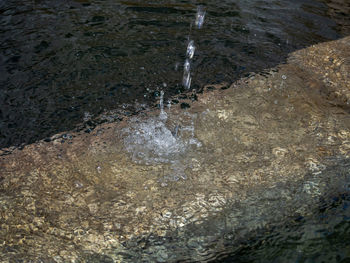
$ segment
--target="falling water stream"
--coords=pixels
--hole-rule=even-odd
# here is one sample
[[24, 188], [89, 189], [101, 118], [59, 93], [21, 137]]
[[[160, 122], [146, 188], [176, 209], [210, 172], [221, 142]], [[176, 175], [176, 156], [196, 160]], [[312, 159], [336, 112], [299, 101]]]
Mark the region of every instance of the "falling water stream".
[[[172, 123], [167, 123], [168, 115], [164, 109], [164, 92], [162, 89], [160, 92], [159, 106], [160, 110], [159, 116], [142, 120], [136, 117], [132, 119], [130, 127], [124, 129], [125, 136], [124, 143], [127, 151], [132, 154], [133, 160], [139, 163], [144, 163], [148, 165], [159, 163], [171, 163], [171, 170], [170, 174], [166, 174], [161, 180], [164, 187], [167, 180], [176, 181], [181, 178], [186, 179], [185, 169], [191, 166], [190, 158], [183, 159], [180, 155], [188, 155], [190, 151], [195, 150], [193, 147], [199, 148], [201, 144], [194, 136], [194, 121], [196, 115], [187, 114], [189, 118], [187, 124]], [[190, 89], [191, 81], [191, 75], [190, 66], [195, 53], [196, 48], [193, 41], [189, 36], [189, 41], [186, 52], [186, 58], [184, 66], [183, 84], [186, 89]], [[201, 7], [198, 7], [195, 19], [195, 28], [199, 29], [203, 26], [205, 14]], [[168, 109], [170, 114], [171, 107], [169, 105]]]
[[[188, 91], [190, 88], [192, 79], [191, 76], [191, 63], [195, 53], [196, 47], [194, 43], [194, 40], [191, 40], [189, 35], [188, 40], [188, 44], [186, 52], [186, 59], [184, 65], [183, 81], [183, 85]], [[197, 11], [195, 21], [195, 27], [196, 29], [200, 29], [203, 25], [205, 16], [205, 11], [203, 11], [201, 6], [199, 6], [198, 8], [197, 6]], [[192, 28], [192, 23], [190, 28], [191, 30]]]

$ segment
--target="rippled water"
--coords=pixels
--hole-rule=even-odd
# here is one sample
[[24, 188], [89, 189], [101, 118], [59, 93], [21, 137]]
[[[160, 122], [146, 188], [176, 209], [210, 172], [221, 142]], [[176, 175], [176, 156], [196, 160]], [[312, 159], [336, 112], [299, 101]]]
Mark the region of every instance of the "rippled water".
[[[272, 228], [259, 230], [253, 233], [252, 239], [244, 240], [238, 247], [229, 242], [226, 244], [229, 248], [210, 262], [224, 263], [233, 262], [237, 263], [250, 262], [284, 262], [293, 263], [300, 262], [311, 263], [315, 262], [334, 263], [346, 263], [350, 262], [350, 206], [349, 185], [347, 189], [343, 188], [343, 193], [329, 196], [324, 198], [320, 203], [318, 209], [312, 209], [309, 216], [305, 217], [298, 217], [290, 218], [290, 220]], [[342, 173], [341, 170], [348, 174], [349, 164], [343, 166], [339, 164], [339, 168], [333, 168], [328, 172], [331, 177], [334, 177], [336, 173]]]
[[288, 52], [318, 42], [338, 38], [337, 24], [328, 17], [327, 6], [315, 0], [233, 1], [208, 1], [201, 3], [194, 1], [114, 1], [83, 0], [47, 1], [28, 0], [23, 1], [0, 1], [0, 51], [0, 148], [29, 143], [56, 133], [78, 127], [94, 128], [96, 122], [114, 120], [134, 113], [153, 104], [161, 88], [165, 90], [167, 97], [183, 92], [182, 81], [183, 65], [190, 27], [194, 20], [198, 4], [202, 5], [206, 13], [205, 23], [200, 30], [192, 30], [191, 36], [196, 43], [196, 53], [193, 59], [192, 75], [192, 88], [200, 89], [203, 84], [234, 80], [251, 71], [258, 71], [282, 62]]
[[[167, 98], [184, 91], [182, 85], [183, 69], [191, 24], [194, 20], [198, 3], [194, 1], [79, 1], [0, 1], [1, 46], [0, 69], [0, 148], [32, 142], [58, 132], [83, 127], [88, 133], [98, 122], [115, 120], [153, 105], [163, 89]], [[225, 209], [203, 221], [196, 219], [186, 225], [179, 221], [183, 228], [175, 230], [172, 236], [149, 236], [144, 240], [131, 239], [121, 244], [125, 250], [110, 252], [130, 262], [138, 262], [144, 258], [161, 262], [195, 262], [196, 258], [210, 262], [350, 262], [350, 228], [349, 163], [345, 161], [319, 172], [316, 177], [310, 174], [293, 185], [281, 182], [277, 187], [257, 187], [247, 194], [245, 201], [229, 204]], [[288, 52], [318, 42], [337, 38], [341, 35], [336, 24], [328, 15], [328, 7], [318, 1], [305, 0], [253, 1], [226, 1], [200, 3], [206, 11], [205, 23], [200, 31], [190, 31], [197, 46], [191, 70], [193, 77], [191, 87], [200, 90], [203, 85], [211, 82], [232, 81], [251, 71], [259, 71], [282, 62]], [[108, 161], [104, 159], [77, 163], [66, 172], [59, 167], [59, 175], [33, 173], [15, 181], [2, 197], [4, 213], [21, 217], [28, 213], [27, 209], [34, 208], [35, 215], [44, 216], [49, 227], [64, 224], [63, 230], [78, 226], [89, 230], [120, 228], [116, 225], [95, 226], [119, 215], [123, 211], [130, 214], [134, 208], [126, 211], [116, 209], [115, 204], [124, 207], [125, 203], [116, 203], [120, 195], [135, 200], [128, 190], [144, 194], [150, 191], [142, 184], [125, 184], [115, 176], [115, 172], [124, 169], [117, 156]], [[242, 151], [245, 155], [239, 156], [227, 146], [233, 139], [230, 133], [217, 136], [215, 124], [204, 119], [208, 111], [201, 111], [203, 127], [212, 127], [215, 145], [204, 153], [200, 153], [201, 145], [192, 132], [196, 115], [182, 113], [181, 123], [167, 119], [172, 113], [161, 104], [163, 115], [145, 119], [131, 117], [127, 127], [121, 130], [124, 146], [133, 161], [125, 163], [127, 168], [135, 166], [132, 176], [143, 176], [140, 180], [148, 181], [147, 174], [161, 180], [160, 197], [154, 194], [149, 202], [155, 207], [154, 197], [159, 201], [184, 200], [166, 183], [177, 181], [179, 193], [191, 193], [185, 174], [188, 169], [197, 174], [199, 161], [192, 157], [194, 151], [204, 167], [201, 174], [193, 180], [196, 187], [202, 174], [217, 175], [219, 182], [227, 180], [225, 167], [237, 171], [233, 158], [241, 158], [243, 170], [251, 165], [260, 166], [261, 159], [254, 160], [254, 152]], [[75, 249], [86, 262], [113, 262], [107, 254]], [[82, 205], [80, 210], [70, 206], [76, 200], [68, 198], [64, 202], [59, 198], [68, 193], [74, 193], [88, 204], [88, 209]], [[3, 249], [9, 257], [25, 258], [26, 247], [10, 246]], [[162, 211], [156, 219], [161, 223], [171, 225], [171, 211]], [[250, 118], [238, 121], [245, 129], [252, 130], [254, 126]], [[42, 199], [23, 194], [29, 204], [22, 201], [20, 190], [37, 193]], [[221, 202], [220, 195], [207, 195], [213, 207]], [[294, 211], [300, 206], [313, 208], [302, 212], [307, 216], [296, 217]], [[200, 207], [204, 202], [204, 195], [196, 195], [193, 205]], [[63, 247], [67, 242], [63, 233], [61, 242], [52, 246]], [[218, 118], [224, 122], [227, 117], [224, 111], [218, 113]], [[56, 189], [57, 196], [49, 194], [51, 183]], [[91, 224], [80, 224], [80, 217], [89, 219]], [[232, 154], [222, 162], [212, 156], [227, 157], [227, 153]], [[11, 181], [11, 171], [6, 170], [6, 176], [6, 182]], [[170, 164], [160, 172], [153, 167]], [[16, 227], [18, 223], [7, 217], [11, 227]], [[55, 232], [46, 232], [49, 237], [61, 237]], [[29, 233], [28, 237], [40, 238], [40, 230], [37, 234]], [[288, 79], [284, 74], [281, 79], [281, 86]], [[92, 240], [94, 246], [106, 240]], [[134, 211], [142, 214], [142, 205]], [[91, 185], [91, 194], [84, 189]], [[126, 182], [129, 174], [122, 173]], [[73, 139], [71, 135], [65, 135], [67, 140]], [[235, 105], [241, 106], [237, 97]], [[114, 170], [108, 171], [112, 162]], [[316, 193], [317, 199], [309, 198]], [[29, 224], [34, 219], [27, 217]]]

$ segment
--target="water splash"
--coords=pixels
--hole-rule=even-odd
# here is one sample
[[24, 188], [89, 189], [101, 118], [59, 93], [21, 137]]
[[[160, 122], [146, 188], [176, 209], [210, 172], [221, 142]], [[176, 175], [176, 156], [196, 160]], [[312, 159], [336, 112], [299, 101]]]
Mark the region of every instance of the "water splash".
[[[126, 151], [130, 153], [133, 161], [140, 164], [152, 165], [153, 164], [170, 164], [170, 173], [163, 176], [160, 181], [163, 186], [166, 186], [168, 181], [176, 181], [187, 178], [185, 171], [190, 164], [191, 154], [201, 147], [201, 143], [195, 138], [194, 120], [197, 116], [185, 112], [183, 117], [187, 120], [169, 120], [164, 108], [164, 93], [162, 90], [160, 98], [160, 112], [159, 116], [149, 118], [145, 120], [141, 120], [136, 117], [130, 120], [128, 128], [123, 129], [124, 139], [124, 144]], [[170, 103], [167, 104], [170, 112]]]
[[136, 118], [131, 121], [131, 127], [123, 130], [127, 135], [124, 139], [124, 144], [127, 151], [132, 154], [132, 158], [136, 163], [151, 165], [149, 164], [171, 163], [178, 159], [181, 154], [185, 152], [186, 144], [179, 138], [173, 135], [173, 134], [163, 121], [157, 118], [151, 118], [141, 122]]
[[[173, 163], [180, 158], [178, 155], [182, 153], [187, 149], [189, 145], [201, 146], [200, 142], [195, 138], [194, 129], [194, 123], [193, 119], [195, 117], [188, 113], [183, 113], [191, 120], [187, 123], [181, 125], [176, 121], [177, 124], [167, 126], [168, 115], [164, 109], [164, 91], [161, 90], [159, 103], [160, 107], [160, 112], [158, 117], [149, 118], [144, 121], [140, 121], [137, 117], [131, 120], [130, 127], [123, 130], [123, 132], [127, 135], [123, 141], [127, 151], [133, 154], [133, 158], [136, 162], [149, 164], [156, 163]], [[168, 101], [168, 108], [170, 112], [171, 105], [170, 101]], [[179, 136], [180, 132], [182, 136]]]
[[177, 124], [175, 125], [168, 124], [163, 120], [158, 117], [149, 118], [141, 121], [136, 117], [131, 119], [128, 128], [123, 129], [124, 139], [124, 144], [126, 151], [130, 153], [133, 160], [137, 163], [149, 165], [154, 164], [174, 164], [186, 167], [187, 165], [187, 156], [191, 151], [195, 151], [202, 145], [195, 137], [193, 119], [188, 123]]
[[[195, 137], [194, 120], [195, 116], [186, 112], [182, 114], [183, 120], [180, 116], [176, 116], [176, 120], [169, 120], [170, 115], [164, 110], [164, 91], [161, 91], [159, 102], [160, 111], [159, 116], [153, 117], [143, 120], [136, 118], [131, 119], [128, 128], [123, 129], [124, 139], [124, 145], [126, 149], [132, 156], [133, 161], [142, 164], [150, 165], [153, 164], [169, 164], [171, 172], [160, 179], [161, 184], [165, 186], [167, 181], [176, 181], [180, 179], [186, 179], [185, 169], [190, 166], [191, 153], [197, 150], [202, 145]], [[186, 52], [186, 59], [184, 65], [183, 84], [188, 90], [191, 85], [191, 64], [196, 49], [194, 40], [189, 40]], [[201, 28], [203, 24], [205, 13], [200, 6], [197, 11], [195, 24], [197, 28]], [[172, 102], [168, 101], [168, 111], [170, 112]]]

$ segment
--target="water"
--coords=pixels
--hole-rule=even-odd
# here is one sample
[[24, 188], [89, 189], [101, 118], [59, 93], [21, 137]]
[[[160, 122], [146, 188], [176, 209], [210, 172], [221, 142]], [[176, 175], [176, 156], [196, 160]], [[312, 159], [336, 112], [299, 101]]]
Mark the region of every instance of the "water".
[[[271, 70], [268, 75], [258, 74], [235, 84], [235, 88], [217, 90], [198, 95], [198, 101], [184, 111], [180, 105], [165, 107], [164, 99], [165, 93], [160, 92], [159, 109], [135, 116], [123, 121], [101, 125], [90, 133], [65, 135], [66, 141], [62, 143], [62, 138], [30, 145], [21, 150], [1, 157], [0, 212], [3, 216], [0, 235], [4, 241], [1, 246], [0, 261], [27, 261], [146, 262], [269, 262], [317, 262], [321, 260], [337, 262], [348, 260], [349, 209], [350, 169], [350, 119], [347, 111], [338, 106], [331, 105], [327, 93], [318, 92], [317, 69], [310, 67], [308, 72], [301, 67], [309, 65], [321, 65], [329, 44], [318, 45], [316, 58], [312, 58], [312, 52], [298, 51], [287, 65], [281, 65], [279, 71]], [[339, 41], [333, 47], [333, 62], [339, 59], [335, 53], [339, 51], [348, 52], [346, 43]], [[303, 54], [304, 64], [297, 59], [297, 53]], [[341, 75], [340, 80], [349, 71], [338, 71]], [[192, 145], [191, 139], [202, 143]], [[343, 64], [344, 70], [350, 65]]]
[[[315, 0], [235, 1], [208, 1], [201, 3], [202, 9], [197, 10], [197, 1], [97, 1], [28, 1], [9, 0], [0, 2], [0, 42], [0, 148], [27, 144], [63, 131], [78, 129], [90, 132], [98, 123], [117, 120], [134, 114], [154, 104], [157, 100], [163, 83], [167, 83], [166, 93], [167, 99], [186, 90], [181, 83], [190, 26], [192, 24], [190, 35], [198, 49], [191, 62], [191, 74], [185, 81], [193, 89], [200, 90], [206, 83], [230, 82], [252, 71], [259, 71], [282, 62], [288, 52], [319, 42], [340, 37], [345, 31], [332, 20], [333, 14], [324, 3]], [[93, 117], [84, 123], [84, 113]]]
[[286, 224], [277, 226], [273, 229], [257, 231], [254, 237], [245, 241], [243, 245], [239, 247], [231, 247], [231, 251], [225, 251], [212, 262], [224, 263], [233, 262], [241, 263], [246, 262], [302, 262], [309, 263], [316, 262], [335, 263], [340, 262], [344, 263], [349, 262], [350, 256], [350, 199], [349, 192], [347, 192], [326, 198], [320, 203], [318, 208], [312, 211], [309, 217], [294, 217]]
[[[4, 255], [21, 259], [22, 254], [33, 248], [39, 243], [60, 251], [59, 261], [73, 251], [81, 259], [90, 262], [111, 261], [113, 257], [131, 262], [147, 259], [151, 262], [201, 261], [207, 262], [346, 262], [349, 258], [349, 162], [340, 158], [325, 158], [326, 166], [317, 161], [320, 146], [331, 149], [330, 141], [306, 138], [311, 132], [329, 136], [327, 127], [343, 140], [347, 136], [338, 131], [348, 119], [322, 104], [311, 104], [316, 109], [326, 107], [325, 111], [333, 111], [329, 116], [322, 111], [288, 112], [291, 103], [298, 103], [303, 94], [294, 101], [286, 99], [285, 92], [288, 87], [288, 97], [299, 87], [287, 85], [293, 75], [281, 75], [267, 102], [260, 97], [251, 97], [248, 89], [227, 97], [231, 104], [221, 98], [210, 110], [201, 108], [193, 111], [175, 111], [165, 98], [191, 88], [199, 89], [208, 82], [231, 81], [252, 70], [262, 69], [282, 61], [287, 52], [316, 42], [340, 37], [336, 25], [326, 14], [326, 6], [316, 1], [237, 1], [207, 2], [204, 11], [191, 3], [116, 2], [108, 1], [49, 3], [25, 2], [22, 6], [14, 1], [1, 4], [2, 50], [1, 139], [4, 147], [31, 142], [60, 130], [70, 130], [82, 121], [88, 134], [97, 122], [110, 121], [137, 113], [159, 99], [159, 113], [147, 116], [130, 117], [125, 127], [103, 141], [107, 147], [91, 144], [99, 133], [91, 135], [73, 153], [74, 159], [62, 164], [57, 161], [64, 153], [56, 141], [50, 151], [49, 163], [40, 163], [41, 151], [34, 151], [36, 158], [21, 161], [38, 162], [44, 167], [17, 174], [18, 159], [8, 165], [1, 190], [2, 213], [10, 230]], [[298, 176], [299, 169], [305, 166], [310, 172], [299, 180], [285, 181], [284, 177]], [[68, 246], [70, 237], [83, 243], [82, 249]], [[314, 125], [319, 119], [320, 125], [304, 132], [305, 119]], [[184, 61], [185, 82], [181, 83], [182, 70], [173, 70]], [[144, 237], [148, 226], [162, 227]], [[185, 37], [195, 16], [194, 28], [189, 32], [195, 41]], [[262, 128], [256, 124], [256, 116], [268, 124]], [[70, 142], [74, 136], [68, 133], [61, 138]], [[18, 237], [24, 246], [10, 245]], [[259, 181], [259, 173], [266, 173], [264, 182]], [[273, 117], [277, 111], [278, 116], [285, 121], [277, 122]], [[290, 146], [285, 149], [273, 147], [280, 144]], [[313, 96], [301, 106], [307, 108]], [[86, 151], [87, 155], [79, 160], [79, 154]], [[123, 156], [125, 149], [131, 160]], [[151, 209], [149, 218], [144, 212]], [[272, 133], [274, 140], [267, 140]], [[345, 151], [348, 145], [342, 141]]]
[[[190, 117], [190, 124], [187, 126], [178, 122], [171, 124], [167, 124], [168, 115], [164, 110], [164, 92], [162, 89], [160, 92], [159, 106], [160, 110], [159, 116], [151, 118], [145, 120], [141, 120], [136, 117], [129, 122], [130, 126], [122, 131], [125, 133], [124, 143], [125, 149], [132, 154], [132, 158], [135, 162], [148, 165], [162, 163], [167, 163], [171, 164], [171, 170], [170, 174], [166, 174], [161, 180], [163, 186], [166, 186], [166, 180], [177, 181], [179, 178], [186, 179], [185, 169], [190, 166], [190, 158], [191, 146], [201, 147], [201, 143], [194, 137], [194, 126], [193, 122], [197, 115], [185, 114]], [[186, 58], [184, 66], [183, 84], [186, 89], [190, 89], [191, 81], [191, 73], [190, 69], [192, 60], [194, 56], [196, 47], [193, 40], [189, 40], [186, 52]], [[202, 27], [204, 20], [205, 12], [198, 6], [196, 15], [195, 24], [198, 29]], [[170, 115], [171, 106], [170, 101], [168, 107]], [[187, 158], [181, 157], [186, 153]]]

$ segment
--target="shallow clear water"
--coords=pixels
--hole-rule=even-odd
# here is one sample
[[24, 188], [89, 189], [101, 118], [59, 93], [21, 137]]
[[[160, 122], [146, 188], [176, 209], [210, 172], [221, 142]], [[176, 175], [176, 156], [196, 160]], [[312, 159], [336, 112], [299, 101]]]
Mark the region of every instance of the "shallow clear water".
[[[93, 128], [99, 122], [118, 119], [154, 104], [160, 89], [164, 89], [168, 97], [183, 91], [182, 82], [183, 66], [188, 38], [194, 39], [197, 48], [192, 67], [192, 88], [200, 89], [204, 84], [225, 81], [230, 82], [251, 71], [259, 71], [282, 62], [288, 52], [319, 42], [339, 38], [336, 23], [328, 17], [326, 5], [315, 0], [231, 1], [130, 1], [67, 0], [63, 1], [0, 1], [0, 88], [0, 148], [29, 143], [45, 138], [60, 131], [70, 130], [79, 127]], [[200, 30], [190, 30], [190, 23], [194, 24], [195, 16], [199, 3], [206, 12], [205, 23]]]
[[[239, 263], [248, 262], [284, 262], [297, 263], [301, 262], [308, 263], [316, 262], [329, 263], [334, 263], [338, 262], [345, 263], [350, 262], [350, 207], [349, 184], [348, 189], [343, 188], [343, 193], [328, 196], [319, 203], [318, 208], [310, 211], [310, 215], [306, 217], [295, 217], [273, 228], [256, 231], [251, 239], [245, 240], [239, 247], [231, 243], [231, 247], [227, 244], [229, 248], [211, 262], [218, 262], [222, 263], [235, 262]], [[348, 174], [349, 165], [339, 165], [339, 168], [331, 168], [329, 173], [332, 178], [342, 171]]]

